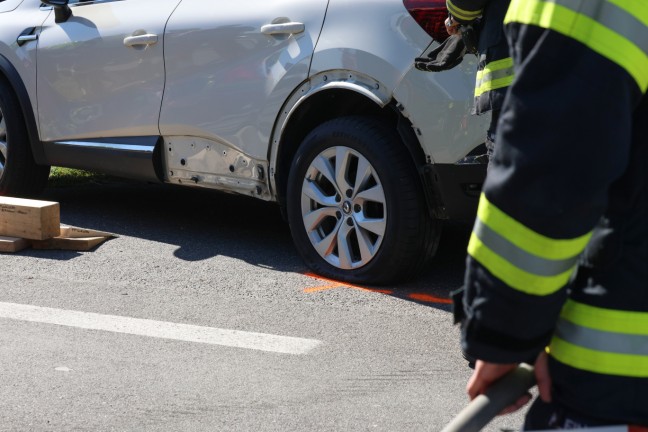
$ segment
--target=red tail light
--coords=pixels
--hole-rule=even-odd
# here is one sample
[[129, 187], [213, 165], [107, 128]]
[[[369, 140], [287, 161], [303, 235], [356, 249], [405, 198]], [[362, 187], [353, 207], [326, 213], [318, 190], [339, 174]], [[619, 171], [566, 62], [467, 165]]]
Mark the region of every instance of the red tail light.
[[445, 20], [448, 16], [445, 0], [403, 0], [404, 5], [410, 14], [419, 25], [436, 41], [441, 42], [449, 37], [444, 24]]

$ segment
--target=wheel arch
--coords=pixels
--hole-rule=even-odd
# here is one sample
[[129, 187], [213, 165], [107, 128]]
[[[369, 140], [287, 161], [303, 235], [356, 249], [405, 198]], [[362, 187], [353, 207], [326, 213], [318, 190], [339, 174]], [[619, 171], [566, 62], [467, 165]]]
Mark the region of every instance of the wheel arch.
[[346, 71], [329, 71], [318, 75], [302, 85], [289, 100], [279, 116], [271, 142], [270, 161], [270, 183], [276, 199], [284, 210], [286, 203], [286, 195], [290, 168], [298, 148], [308, 133], [320, 124], [335, 118], [352, 115], [363, 115], [378, 118], [394, 127], [408, 151], [418, 171], [429, 161], [418, 139], [414, 128], [403, 112], [402, 106], [389, 95], [382, 91], [382, 86], [375, 80]]
[[19, 102], [24, 120], [25, 120], [27, 132], [33, 156], [37, 164], [45, 164], [47, 163], [44, 151], [41, 144], [36, 120], [28, 92], [19, 74], [15, 68], [4, 56], [0, 54], [0, 79], [6, 82], [13, 91]]

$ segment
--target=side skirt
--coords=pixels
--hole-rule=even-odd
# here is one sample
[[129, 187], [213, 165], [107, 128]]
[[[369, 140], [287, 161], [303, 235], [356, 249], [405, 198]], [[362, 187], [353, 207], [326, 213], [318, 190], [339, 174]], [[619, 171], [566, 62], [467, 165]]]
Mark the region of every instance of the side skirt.
[[120, 177], [152, 182], [160, 182], [161, 178], [157, 173], [161, 170], [156, 169], [155, 156], [157, 144], [161, 138], [154, 136], [148, 137], [108, 138], [101, 138], [90, 140], [71, 140], [55, 142], [44, 142], [43, 146], [47, 162], [51, 165], [100, 172]]

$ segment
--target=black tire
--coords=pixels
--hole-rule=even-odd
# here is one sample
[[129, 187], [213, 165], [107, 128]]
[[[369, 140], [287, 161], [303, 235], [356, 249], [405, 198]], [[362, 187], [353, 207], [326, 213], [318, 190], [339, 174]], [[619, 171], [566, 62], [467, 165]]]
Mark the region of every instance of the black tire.
[[[396, 131], [371, 117], [350, 116], [331, 120], [317, 127], [304, 140], [296, 154], [291, 167], [287, 193], [287, 212], [293, 240], [305, 263], [316, 273], [337, 280], [363, 284], [385, 284], [404, 281], [418, 275], [426, 267], [437, 248], [441, 229], [440, 222], [431, 218], [427, 209], [420, 179], [414, 161]], [[361, 182], [357, 180], [358, 171], [365, 173]], [[335, 175], [336, 169], [345, 175]]]
[[7, 195], [21, 197], [32, 197], [42, 192], [46, 185], [50, 170], [50, 166], [37, 165], [34, 161], [22, 111], [14, 92], [4, 81], [0, 78], [0, 195]]

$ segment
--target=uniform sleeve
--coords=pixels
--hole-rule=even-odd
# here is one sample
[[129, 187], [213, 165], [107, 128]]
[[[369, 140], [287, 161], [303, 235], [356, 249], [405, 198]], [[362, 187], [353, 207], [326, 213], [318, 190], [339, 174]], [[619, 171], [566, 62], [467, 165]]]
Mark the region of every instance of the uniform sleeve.
[[484, 9], [489, 1], [490, 0], [446, 0], [446, 5], [449, 12], [456, 21], [464, 24], [468, 24], [472, 22], [483, 14]]
[[547, 344], [552, 334], [580, 255], [587, 245], [594, 228], [607, 207], [607, 190], [626, 170], [631, 145], [632, 111], [643, 96], [635, 82], [624, 69], [572, 39], [548, 30], [515, 24], [507, 28], [516, 42], [513, 51], [516, 79], [509, 91], [500, 120], [495, 152], [482, 193], [478, 213], [469, 244], [463, 301], [465, 317], [462, 324], [462, 343], [464, 351], [472, 357], [496, 363], [522, 362], [534, 358]]

